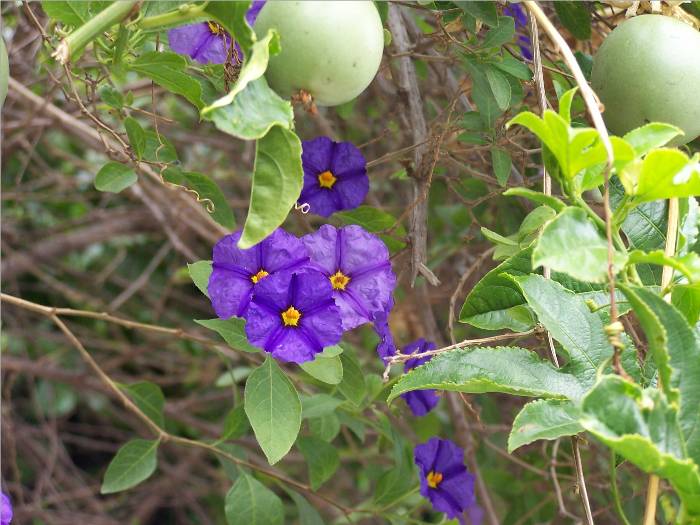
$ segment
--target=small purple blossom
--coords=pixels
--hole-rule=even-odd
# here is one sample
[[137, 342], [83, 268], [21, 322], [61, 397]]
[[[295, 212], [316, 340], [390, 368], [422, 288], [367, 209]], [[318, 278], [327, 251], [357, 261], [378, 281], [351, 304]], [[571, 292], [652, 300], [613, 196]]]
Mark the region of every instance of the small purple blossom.
[[[189, 56], [194, 60], [203, 64], [222, 64], [226, 62], [231, 44], [231, 38], [228, 32], [220, 25], [213, 21], [207, 21], [174, 28], [168, 31], [168, 37], [170, 48], [177, 53]], [[246, 21], [252, 26], [265, 3], [265, 0], [253, 0], [245, 16]], [[236, 42], [235, 48], [238, 58], [242, 59], [242, 51]]]
[[449, 519], [457, 518], [461, 524], [464, 524], [463, 512], [475, 504], [474, 487], [474, 476], [467, 471], [463, 458], [463, 450], [450, 440], [433, 437], [425, 443], [416, 446], [414, 450], [414, 457], [420, 471], [420, 494], [428, 499], [436, 510], [445, 513]]
[[0, 492], [0, 525], [10, 525], [13, 518], [13, 511], [11, 502], [9, 496], [4, 493], [5, 492]]
[[331, 284], [325, 276], [316, 270], [304, 270], [297, 273], [279, 272], [263, 280], [256, 286], [246, 316], [246, 334], [250, 343], [263, 349], [280, 361], [302, 363], [311, 360], [326, 347], [336, 344], [340, 341], [343, 332], [340, 312], [333, 299]]
[[214, 245], [212, 271], [208, 284], [208, 293], [217, 316], [224, 319], [234, 316], [244, 316], [256, 285], [275, 273], [298, 270], [308, 265], [309, 259], [306, 248], [300, 239], [278, 228], [272, 234], [256, 245], [248, 249], [241, 249], [236, 245], [241, 235], [240, 231], [224, 237]]
[[388, 322], [390, 306], [389, 310], [376, 313], [373, 318], [373, 327], [380, 339], [376, 349], [379, 356], [385, 364], [391, 356], [397, 353], [397, 351]]
[[518, 35], [517, 41], [521, 52], [521, 56], [527, 60], [533, 60], [533, 54], [531, 46], [530, 40], [527, 36], [523, 35]]
[[316, 232], [302, 237], [302, 241], [307, 248], [312, 264], [320, 270], [332, 285], [334, 299], [340, 310], [345, 330], [349, 330], [372, 320], [376, 314], [388, 311], [393, 301], [392, 295], [396, 282], [396, 277], [391, 268], [388, 249], [380, 239], [360, 226], [350, 225], [338, 229], [330, 225], [324, 225]]
[[336, 142], [327, 137], [322, 136], [309, 141], [303, 141], [302, 159], [304, 174], [304, 185], [298, 201], [308, 203], [312, 212], [322, 216], [327, 217], [337, 211], [356, 208], [363, 202], [369, 189], [369, 181], [366, 169], [366, 161], [359, 149], [349, 142]]
[[528, 19], [527, 15], [524, 9], [520, 3], [508, 3], [503, 9], [503, 14], [510, 17], [514, 18], [516, 28], [523, 28], [527, 27]]
[[[439, 401], [439, 396], [435, 390], [430, 389], [426, 390], [417, 390], [404, 393], [400, 395], [406, 402], [414, 416], [421, 417], [427, 414], [436, 406]], [[405, 354], [421, 353], [436, 349], [436, 345], [421, 338], [405, 346], [403, 350]], [[433, 356], [428, 356], [420, 357], [407, 360], [404, 365], [404, 371], [405, 373], [429, 361]]]

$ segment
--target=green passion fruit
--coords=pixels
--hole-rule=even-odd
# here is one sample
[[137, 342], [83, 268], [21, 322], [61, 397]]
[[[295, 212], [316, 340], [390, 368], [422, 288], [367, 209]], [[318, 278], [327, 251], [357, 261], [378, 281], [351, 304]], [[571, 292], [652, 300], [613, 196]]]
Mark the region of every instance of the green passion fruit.
[[302, 89], [312, 95], [315, 103], [321, 106], [334, 106], [350, 101], [364, 91], [377, 73], [383, 52], [384, 38], [382, 24], [377, 10], [372, 1], [267, 1], [255, 22], [255, 31], [260, 38], [272, 27], [280, 33], [282, 51], [278, 55], [271, 57], [266, 74], [269, 83], [280, 95], [290, 96]]
[[665, 122], [681, 128], [685, 134], [671, 141], [671, 146], [685, 144], [700, 135], [700, 33], [690, 26], [676, 19], [662, 15], [642, 15], [627, 20], [614, 29], [601, 45], [594, 58], [592, 72], [592, 86], [606, 108], [603, 114], [606, 124], [613, 133], [621, 135], [648, 122]]

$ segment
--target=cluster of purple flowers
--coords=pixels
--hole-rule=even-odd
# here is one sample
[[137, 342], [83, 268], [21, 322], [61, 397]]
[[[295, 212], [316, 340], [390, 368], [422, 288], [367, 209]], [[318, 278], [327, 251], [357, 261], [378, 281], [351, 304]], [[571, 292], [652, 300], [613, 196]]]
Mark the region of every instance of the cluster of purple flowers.
[[[518, 3], [508, 3], [503, 10], [504, 15], [514, 18], [516, 29], [527, 27], [528, 18], [523, 7]], [[530, 40], [526, 35], [518, 34], [517, 41], [521, 52], [521, 56], [527, 60], [533, 60], [533, 55]]]
[[281, 361], [300, 363], [312, 360], [325, 347], [339, 343], [343, 332], [370, 321], [377, 315], [387, 311], [393, 303], [392, 296], [397, 279], [391, 268], [388, 250], [380, 239], [356, 224], [338, 228], [324, 224], [317, 232], [298, 238], [280, 229], [250, 249], [238, 249], [239, 232], [226, 236], [215, 245], [213, 255], [213, 270], [208, 283], [208, 291], [215, 311], [220, 318], [241, 317], [246, 318], [246, 334], [250, 343], [260, 347]]

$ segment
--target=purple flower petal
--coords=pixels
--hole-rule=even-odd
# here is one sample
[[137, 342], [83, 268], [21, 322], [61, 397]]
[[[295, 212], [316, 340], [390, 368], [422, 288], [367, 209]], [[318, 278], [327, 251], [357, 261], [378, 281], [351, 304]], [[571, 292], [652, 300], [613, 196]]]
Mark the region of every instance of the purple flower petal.
[[244, 316], [256, 284], [263, 281], [269, 276], [282, 271], [291, 271], [303, 268], [310, 264], [306, 248], [300, 239], [279, 228], [268, 237], [256, 245], [246, 250], [238, 248], [237, 243], [241, 235], [240, 231], [222, 238], [215, 246], [213, 252], [213, 268], [208, 285], [208, 292], [217, 316], [225, 319], [234, 316]]
[[312, 212], [326, 217], [339, 210], [356, 208], [363, 202], [369, 189], [369, 181], [366, 170], [366, 161], [359, 149], [349, 142], [335, 142], [327, 137], [318, 137], [312, 140], [303, 142], [302, 160], [304, 171], [304, 184], [299, 201], [310, 205]]
[[209, 22], [200, 22], [202, 23], [191, 24], [174, 28], [168, 31], [168, 37], [170, 48], [177, 53], [189, 56], [194, 60], [203, 64], [211, 63], [221, 64], [226, 62], [229, 47], [231, 41], [230, 36], [217, 25]]
[[391, 268], [388, 250], [382, 241], [359, 226], [351, 225], [338, 229], [329, 225], [323, 225], [317, 232], [304, 236], [302, 240], [307, 248], [312, 262], [333, 284], [335, 301], [341, 311], [344, 329], [349, 330], [372, 320], [375, 314], [388, 311], [392, 302], [392, 296], [396, 281], [396, 277]]
[[251, 302], [246, 314], [246, 334], [250, 343], [263, 349], [280, 361], [302, 363], [311, 360], [326, 347], [339, 343], [343, 332], [340, 314], [332, 298], [332, 288], [327, 278], [321, 272], [306, 269], [297, 273], [279, 272], [262, 280], [255, 288]]
[[450, 440], [433, 437], [425, 443], [416, 446], [414, 450], [414, 457], [420, 471], [420, 493], [431, 502], [436, 510], [446, 513], [447, 517], [451, 519], [457, 518], [462, 519], [462, 513], [475, 504], [474, 489], [474, 476], [468, 472], [464, 464], [463, 455], [463, 450]]
[[[430, 412], [439, 403], [439, 396], [435, 390], [429, 389], [406, 392], [400, 395], [406, 402], [414, 416], [421, 417]], [[421, 353], [436, 349], [436, 345], [423, 339], [419, 339], [405, 346], [403, 350], [404, 354]], [[404, 365], [404, 372], [407, 372], [429, 361], [432, 357], [431, 355], [407, 360]]]
[[397, 353], [397, 351], [388, 322], [388, 311], [376, 313], [373, 318], [373, 327], [380, 339], [380, 341], [375, 349], [382, 360], [386, 365], [388, 358]]
[[515, 21], [516, 27], [526, 27], [527, 25], [528, 19], [524, 9], [519, 3], [509, 3], [504, 7], [503, 12], [504, 15], [512, 17]]
[[9, 497], [4, 492], [0, 492], [0, 525], [9, 525], [13, 518], [13, 511], [11, 501]]
[[266, 0], [253, 0], [245, 16], [246, 20], [251, 27], [255, 22], [261, 9], [262, 9], [265, 4]]

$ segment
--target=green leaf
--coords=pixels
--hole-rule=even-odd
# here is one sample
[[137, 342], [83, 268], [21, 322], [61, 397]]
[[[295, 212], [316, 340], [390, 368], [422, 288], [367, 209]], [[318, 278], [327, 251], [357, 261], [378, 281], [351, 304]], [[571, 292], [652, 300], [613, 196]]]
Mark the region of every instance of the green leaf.
[[508, 329], [521, 332], [526, 331], [533, 327], [535, 323], [534, 316], [528, 307], [524, 305], [525, 301], [518, 286], [511, 280], [501, 274], [518, 275], [526, 275], [532, 272], [531, 259], [532, 249], [528, 248], [511, 257], [489, 272], [476, 284], [466, 299], [460, 313], [460, 322], [467, 323], [478, 328], [490, 330]]
[[532, 72], [528, 66], [510, 55], [504, 54], [501, 62], [492, 62], [491, 64], [495, 67], [517, 78], [518, 79], [527, 81], [531, 80], [533, 76]]
[[549, 400], [537, 400], [527, 403], [515, 418], [512, 427], [508, 440], [508, 452], [510, 453], [522, 446], [538, 440], [551, 440], [580, 433], [583, 429], [578, 421], [580, 413], [577, 407], [569, 401]]
[[294, 116], [292, 107], [290, 102], [281, 98], [268, 85], [264, 77], [262, 77], [249, 83], [243, 91], [237, 95], [231, 104], [214, 109], [205, 116], [212, 121], [218, 129], [235, 137], [245, 140], [250, 140], [262, 138], [274, 127], [278, 126], [288, 129], [292, 129]]
[[487, 67], [485, 70], [485, 75], [497, 105], [500, 110], [504, 111], [509, 107], [511, 99], [511, 86], [504, 74], [492, 67]]
[[579, 40], [588, 40], [591, 36], [591, 15], [584, 2], [568, 1], [559, 0], [553, 3], [555, 10], [563, 26], [570, 31], [573, 36]]
[[216, 332], [222, 337], [231, 348], [245, 352], [251, 352], [249, 353], [259, 352], [259, 349], [249, 343], [245, 331], [245, 320], [241, 318], [234, 317], [227, 319], [221, 319], [217, 318], [208, 320], [194, 320], [198, 324]]
[[78, 28], [90, 19], [89, 2], [72, 0], [67, 1], [43, 0], [41, 3], [44, 11], [48, 16], [67, 25]]
[[340, 431], [341, 424], [337, 413], [334, 412], [321, 417], [308, 419], [308, 423], [311, 434], [325, 441], [330, 442], [337, 436]]
[[221, 437], [221, 441], [232, 440], [238, 439], [247, 433], [249, 427], [250, 429], [243, 405], [239, 405], [229, 411], [224, 421], [224, 429]]
[[243, 91], [249, 83], [260, 78], [264, 74], [267, 67], [271, 51], [279, 51], [279, 35], [276, 30], [270, 29], [265, 37], [261, 40], [254, 43], [248, 56], [230, 92], [201, 110], [202, 117], [205, 117], [214, 110], [232, 104], [235, 99], [236, 95]]
[[152, 162], [167, 163], [172, 163], [178, 160], [177, 152], [171, 142], [164, 136], [156, 133], [150, 130], [145, 130], [146, 145], [143, 155], [144, 159]]
[[656, 362], [662, 389], [670, 401], [677, 402], [680, 393], [679, 422], [684, 435], [689, 456], [700, 464], [700, 380], [700, 343], [697, 337], [680, 312], [657, 295], [646, 288], [620, 285], [620, 289], [624, 292], [633, 308], [647, 339], [648, 350]]
[[299, 525], [325, 525], [323, 519], [315, 508], [302, 496], [296, 492], [285, 488], [285, 490], [297, 507], [299, 523]]
[[491, 1], [458, 1], [454, 3], [466, 13], [492, 27], [498, 26], [499, 22], [498, 14], [496, 8], [495, 2]]
[[498, 105], [486, 76], [480, 67], [469, 62], [466, 62], [467, 70], [472, 80], [472, 97], [478, 109], [482, 119], [485, 125], [490, 128], [494, 126], [496, 119], [503, 113]]
[[126, 130], [130, 145], [138, 160], [142, 160], [146, 145], [146, 141], [145, 132], [137, 120], [131, 117], [127, 117], [124, 121], [124, 125]]
[[343, 368], [341, 358], [339, 357], [340, 353], [335, 353], [334, 348], [341, 348], [340, 347], [328, 347], [320, 354], [316, 355], [314, 360], [300, 364], [300, 367], [307, 373], [316, 379], [327, 384], [336, 385], [341, 382], [343, 375]]
[[645, 155], [653, 149], [663, 146], [679, 135], [683, 134], [681, 129], [673, 125], [662, 123], [652, 122], [636, 128], [625, 134], [623, 138], [634, 148], [636, 155], [640, 157]]
[[[587, 216], [583, 209], [570, 207], [564, 210], [554, 219], [544, 226], [532, 255], [532, 267], [547, 266], [556, 271], [566, 273], [576, 279], [591, 282], [605, 282], [607, 278], [608, 246], [605, 239]], [[616, 272], [625, 264], [625, 255], [615, 251], [614, 259]]]
[[361, 226], [372, 233], [378, 234], [392, 252], [395, 252], [405, 247], [406, 243], [396, 238], [405, 238], [407, 234], [405, 227], [399, 223], [393, 231], [393, 235], [382, 234], [382, 232], [392, 229], [397, 221], [394, 216], [382, 210], [366, 205], [362, 205], [352, 210], [336, 213], [335, 217], [339, 219], [342, 224], [356, 224]]
[[240, 46], [245, 56], [249, 56], [248, 52], [256, 40], [255, 34], [245, 19], [245, 15], [249, 8], [250, 4], [249, 0], [236, 0], [209, 2], [205, 8], [205, 13], [209, 14], [225, 28], [235, 39]]
[[190, 277], [195, 285], [204, 295], [208, 297], [208, 284], [209, 278], [212, 272], [212, 261], [204, 260], [202, 261], [198, 261], [194, 263], [188, 263], [187, 267]]
[[690, 282], [696, 282], [700, 280], [700, 256], [696, 253], [692, 252], [682, 256], [667, 256], [663, 250], [656, 250], [652, 252], [645, 252], [638, 250], [630, 251], [627, 264], [635, 264], [644, 263], [653, 264], [661, 266], [668, 266], [682, 273]]
[[253, 429], [257, 440], [270, 464], [274, 464], [287, 454], [297, 437], [301, 424], [301, 405], [298, 394], [294, 386], [273, 358], [267, 357], [264, 363], [249, 376], [245, 388], [245, 411]]
[[150, 382], [145, 381], [127, 385], [119, 385], [121, 389], [125, 391], [143, 413], [159, 426], [163, 428], [165, 423], [163, 412], [165, 401], [163, 393], [160, 387]]
[[496, 179], [501, 186], [505, 186], [507, 184], [511, 171], [512, 162], [511, 157], [508, 151], [502, 148], [494, 147], [491, 151], [492, 166]]
[[110, 463], [105, 473], [102, 485], [100, 490], [101, 494], [109, 494], [126, 490], [137, 485], [151, 476], [157, 467], [157, 449], [159, 445], [159, 440], [151, 440], [135, 439], [122, 446]]
[[499, 47], [506, 43], [510, 42], [513, 38], [515, 34], [515, 20], [511, 17], [506, 16], [504, 17], [498, 17], [498, 25], [489, 30], [481, 45], [482, 48]]
[[642, 160], [628, 164], [619, 174], [620, 179], [623, 184], [628, 195], [632, 196], [635, 203], [645, 202], [676, 197], [691, 197], [700, 195], [700, 163], [696, 158], [690, 159], [683, 153], [676, 149], [661, 148], [652, 151]]
[[163, 178], [166, 182], [186, 187], [190, 193], [194, 193], [197, 201], [201, 203], [216, 222], [229, 229], [235, 228], [236, 223], [234, 215], [223, 192], [216, 183], [210, 178], [203, 174], [195, 172], [185, 172], [175, 167], [170, 167], [163, 171]]
[[688, 323], [692, 326], [696, 325], [700, 317], [700, 284], [695, 284], [689, 285], [675, 285], [672, 291], [672, 303], [685, 317]]
[[151, 79], [159, 85], [167, 90], [184, 97], [199, 109], [203, 107], [201, 84], [186, 71], [187, 61], [184, 57], [176, 53], [151, 51], [140, 56], [130, 64], [130, 69]]
[[310, 396], [304, 395], [300, 396], [302, 407], [302, 418], [319, 418], [334, 412], [336, 408], [342, 404], [343, 400], [334, 397], [330, 395], [321, 393]]
[[594, 383], [597, 368], [607, 359], [612, 356], [612, 349], [604, 332], [604, 326], [599, 316], [590, 311], [584, 300], [554, 281], [537, 275], [513, 278], [520, 287], [525, 298], [540, 322], [563, 347], [569, 358], [565, 370], [575, 376], [584, 387], [588, 387]]
[[97, 190], [105, 192], [118, 193], [137, 182], [137, 176], [133, 168], [117, 162], [110, 161], [101, 168], [95, 176], [94, 185]]
[[276, 125], [262, 138], [257, 141], [255, 165], [249, 211], [238, 246], [243, 249], [249, 248], [261, 241], [282, 224], [291, 208], [299, 197], [303, 184], [303, 170], [301, 160], [301, 142], [296, 134]]
[[685, 458], [676, 410], [666, 399], [660, 390], [653, 388], [643, 389], [637, 385], [626, 381], [618, 376], [604, 376], [596, 387], [583, 399], [581, 425], [609, 447], [644, 471], [668, 479], [679, 495], [690, 516], [700, 516], [700, 476], [698, 466], [690, 459]]
[[325, 441], [314, 437], [300, 437], [297, 442], [297, 446], [305, 458], [307, 462], [311, 487], [315, 492], [326, 481], [331, 478], [340, 465], [340, 461], [337, 449]]
[[106, 84], [98, 89], [98, 93], [103, 102], [111, 107], [115, 109], [121, 109], [124, 105], [125, 101], [123, 96], [120, 91], [114, 88], [110, 84]]
[[537, 203], [545, 205], [559, 212], [566, 208], [566, 204], [558, 198], [525, 188], [511, 188], [502, 193], [506, 196], [522, 197]]
[[359, 364], [355, 356], [348, 352], [344, 352], [340, 357], [343, 368], [343, 379], [338, 385], [338, 390], [350, 401], [356, 406], [360, 406], [365, 398], [366, 392], [364, 373]]
[[472, 393], [497, 392], [530, 397], [539, 397], [555, 399], [579, 399], [583, 393], [583, 387], [574, 376], [558, 369], [532, 351], [515, 347], [480, 347], [452, 351], [436, 355], [427, 363], [402, 376], [394, 386], [387, 401], [390, 402], [403, 393], [415, 390], [433, 389]]
[[284, 521], [284, 508], [281, 500], [277, 495], [254, 478], [247, 474], [241, 474], [231, 489], [227, 494], [225, 500], [225, 509], [226, 521], [228, 525], [282, 525]]

